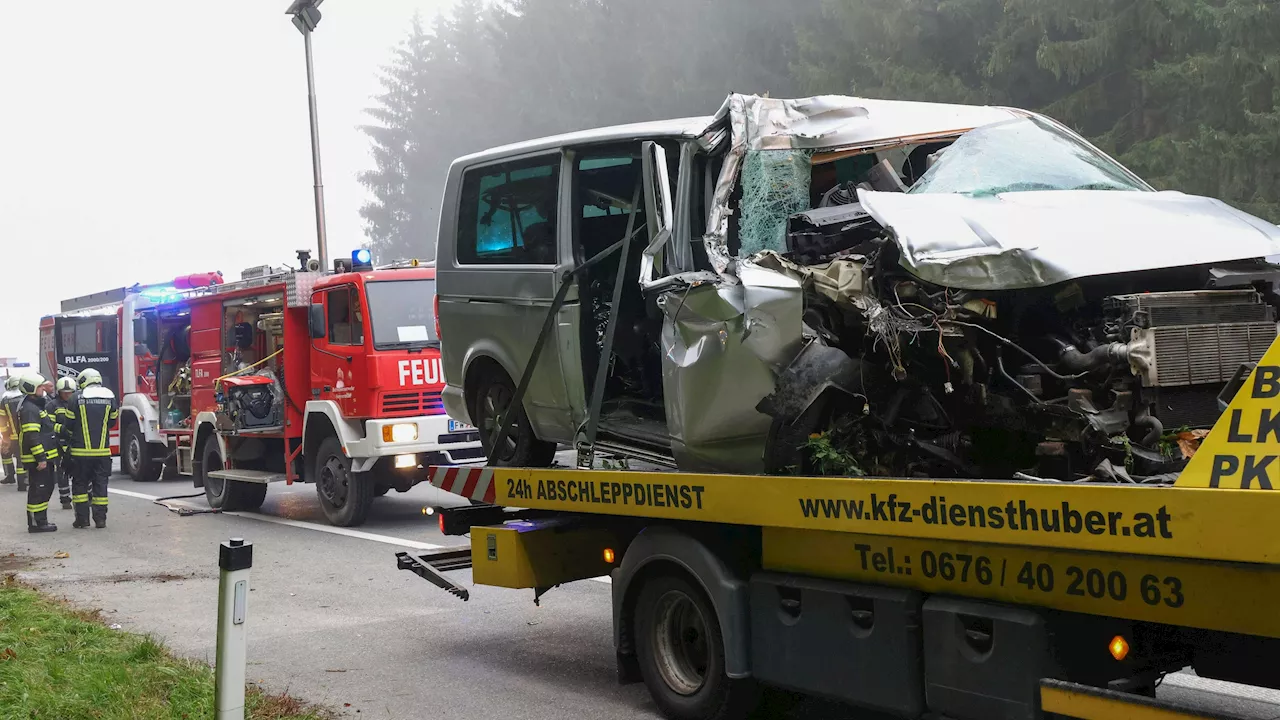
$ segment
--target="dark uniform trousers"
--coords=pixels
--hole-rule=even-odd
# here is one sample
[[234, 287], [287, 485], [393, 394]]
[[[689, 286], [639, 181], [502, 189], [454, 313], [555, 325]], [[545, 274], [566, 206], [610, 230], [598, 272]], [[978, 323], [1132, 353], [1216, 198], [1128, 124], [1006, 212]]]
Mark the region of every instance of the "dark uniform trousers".
[[88, 521], [91, 507], [94, 521], [105, 521], [108, 507], [108, 480], [111, 472], [112, 462], [111, 457], [75, 457], [71, 459], [75, 471], [71, 490], [77, 521], [83, 523]]
[[[52, 424], [44, 410], [43, 398], [26, 397], [17, 409], [18, 425], [18, 443], [21, 453], [20, 458], [29, 478], [27, 490], [27, 514], [29, 526], [41, 526], [47, 523], [48, 504], [54, 488], [56, 463], [59, 456], [55, 440], [49, 430]], [[39, 467], [44, 462], [44, 469]]]

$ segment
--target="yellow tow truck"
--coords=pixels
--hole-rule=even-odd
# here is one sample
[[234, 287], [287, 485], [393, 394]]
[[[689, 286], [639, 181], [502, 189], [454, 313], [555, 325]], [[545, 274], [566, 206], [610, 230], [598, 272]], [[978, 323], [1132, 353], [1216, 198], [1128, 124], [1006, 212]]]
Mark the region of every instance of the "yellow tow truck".
[[755, 476], [614, 470], [432, 467], [431, 483], [482, 504], [439, 514], [446, 534], [470, 534], [471, 549], [398, 554], [399, 565], [466, 599], [469, 592], [440, 573], [470, 567], [475, 585], [535, 589], [535, 600], [553, 586], [608, 574], [612, 578], [614, 630], [620, 678], [645, 681], [660, 709], [674, 719], [743, 717], [763, 684], [831, 697], [904, 718], [1185, 718], [1198, 714], [1153, 699], [1163, 675], [1191, 666], [1199, 676], [1280, 689], [1280, 532], [1280, 461], [1280, 340], [1245, 379], [1218, 422], [1173, 485]]

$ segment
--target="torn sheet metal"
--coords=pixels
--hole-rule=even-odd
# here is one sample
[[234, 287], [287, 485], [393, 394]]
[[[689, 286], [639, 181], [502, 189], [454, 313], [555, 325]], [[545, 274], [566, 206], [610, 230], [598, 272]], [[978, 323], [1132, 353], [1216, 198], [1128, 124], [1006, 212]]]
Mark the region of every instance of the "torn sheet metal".
[[862, 306], [854, 300], [865, 294], [866, 280], [865, 259], [861, 256], [851, 256], [816, 265], [806, 266], [788, 260], [777, 253], [765, 251], [751, 258], [751, 262], [760, 268], [780, 273], [796, 280], [804, 287], [809, 288], [830, 300], [838, 306], [851, 310], [861, 310]]
[[761, 399], [774, 390], [775, 372], [791, 360], [801, 347], [802, 303], [800, 282], [772, 271], [744, 266], [742, 283], [727, 285], [702, 285], [662, 295], [658, 304], [664, 315], [662, 335], [664, 398], [673, 452], [681, 468], [756, 473], [763, 471], [763, 447], [772, 419], [754, 409]]
[[864, 209], [893, 234], [902, 251], [901, 264], [923, 280], [952, 288], [990, 290], [1041, 287], [1081, 277], [1247, 259], [1280, 254], [1280, 228], [1213, 199], [1174, 192], [1063, 190], [1006, 193], [982, 197], [954, 194], [904, 194], [859, 190], [859, 199]]
[[1007, 108], [869, 99], [840, 96], [820, 96], [797, 99], [780, 99], [734, 94], [722, 105], [704, 136], [717, 138], [714, 130], [728, 124], [730, 143], [715, 189], [704, 239], [709, 260], [717, 272], [725, 274], [735, 260], [728, 251], [730, 201], [748, 150], [829, 150], [872, 145], [901, 139], [953, 134], [988, 124], [1024, 116], [1026, 112]]

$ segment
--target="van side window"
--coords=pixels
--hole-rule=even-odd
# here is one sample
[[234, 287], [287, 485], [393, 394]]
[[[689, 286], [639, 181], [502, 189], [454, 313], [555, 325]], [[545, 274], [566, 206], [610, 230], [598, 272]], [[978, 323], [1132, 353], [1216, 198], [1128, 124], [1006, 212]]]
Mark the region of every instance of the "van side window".
[[556, 156], [469, 170], [463, 175], [457, 241], [457, 258], [461, 264], [554, 264], [557, 258], [556, 217], [560, 157]]
[[352, 345], [363, 345], [363, 325], [359, 297], [354, 287], [344, 286], [327, 291], [327, 315], [329, 342], [333, 344]]

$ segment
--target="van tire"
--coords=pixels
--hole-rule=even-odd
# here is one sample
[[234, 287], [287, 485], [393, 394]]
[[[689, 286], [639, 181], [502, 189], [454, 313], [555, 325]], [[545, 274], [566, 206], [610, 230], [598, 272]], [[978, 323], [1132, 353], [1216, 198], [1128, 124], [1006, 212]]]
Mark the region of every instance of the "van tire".
[[734, 679], [725, 675], [725, 655], [723, 637], [714, 608], [703, 592], [683, 575], [663, 574], [648, 578], [640, 590], [635, 604], [633, 634], [640, 673], [654, 701], [664, 716], [673, 720], [734, 720], [745, 717], [760, 703], [760, 687], [752, 678]]
[[474, 397], [469, 398], [468, 404], [490, 466], [513, 467], [549, 467], [553, 461], [557, 447], [554, 443], [539, 440], [535, 435], [528, 417], [522, 405], [515, 409], [514, 423], [509, 430], [505, 442], [506, 452], [496, 453], [493, 444], [501, 425], [502, 417], [510, 408], [511, 399], [515, 396], [515, 385], [503, 371], [491, 370], [480, 377], [476, 383]]
[[211, 508], [221, 511], [256, 510], [261, 506], [265, 499], [267, 488], [266, 483], [248, 483], [209, 477], [208, 473], [212, 470], [219, 470], [224, 467], [216, 437], [210, 437], [203, 444], [201, 456], [201, 477], [207, 501]]

